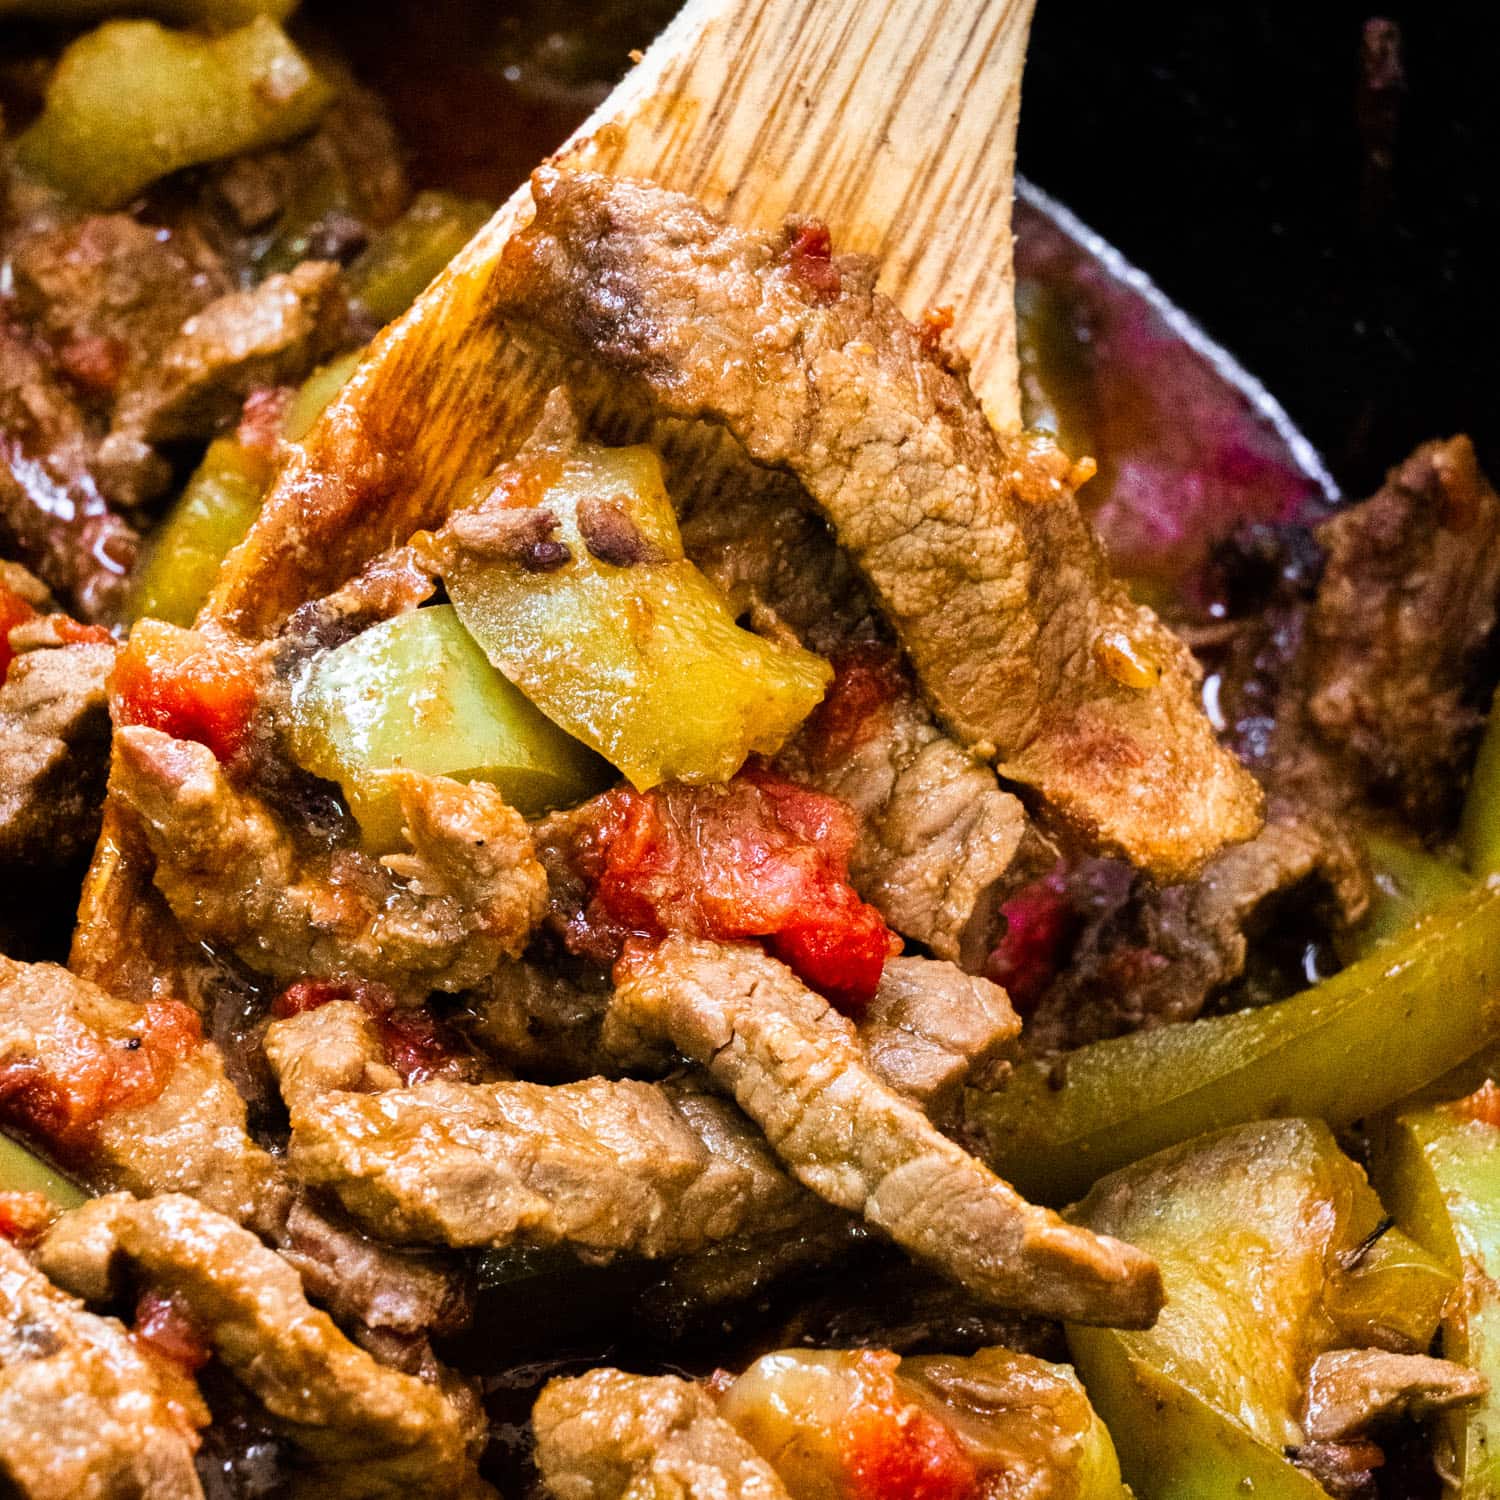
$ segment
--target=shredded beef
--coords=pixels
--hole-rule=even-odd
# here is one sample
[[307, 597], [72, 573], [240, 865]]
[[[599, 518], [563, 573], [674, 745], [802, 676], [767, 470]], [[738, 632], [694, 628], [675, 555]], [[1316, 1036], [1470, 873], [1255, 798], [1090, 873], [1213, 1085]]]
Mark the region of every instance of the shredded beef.
[[1011, 1188], [936, 1130], [926, 1116], [869, 1071], [852, 1025], [773, 960], [755, 950], [672, 938], [625, 968], [606, 1022], [606, 1043], [626, 1057], [666, 1041], [710, 1075], [766, 1133], [769, 1144], [796, 1178], [835, 1206], [859, 1213], [903, 1248], [997, 1305], [1082, 1321], [1148, 1326], [1160, 1306], [1160, 1276], [1152, 1260], [1129, 1247], [1067, 1225], [1054, 1214], [1025, 1203]]
[[1254, 783], [1216, 743], [1197, 703], [1195, 670], [1185, 647], [1111, 581], [1072, 496], [1080, 477], [1056, 451], [1033, 439], [997, 440], [967, 386], [924, 352], [919, 335], [874, 288], [872, 267], [846, 258], [836, 298], [809, 297], [786, 269], [783, 241], [727, 228], [690, 199], [637, 183], [541, 171], [533, 181], [537, 218], [506, 245], [496, 280], [497, 310], [523, 337], [535, 333], [607, 368], [674, 417], [715, 419], [732, 429], [756, 463], [791, 469], [829, 519], [891, 622], [941, 720], [967, 745], [984, 747], [1012, 777], [1035, 788], [1050, 813], [1082, 836], [1172, 879], [1190, 875], [1214, 852], [1257, 831], [1260, 799]]
[[789, 1500], [775, 1472], [717, 1411], [709, 1394], [694, 1383], [670, 1376], [646, 1377], [601, 1368], [575, 1378], [551, 1381], [533, 1409], [537, 1465], [548, 1492], [559, 1500], [622, 1500], [643, 1495], [671, 1495], [682, 1500]]
[[1344, 1442], [1382, 1421], [1404, 1416], [1424, 1416], [1477, 1400], [1489, 1387], [1484, 1375], [1450, 1361], [1413, 1353], [1396, 1353], [1381, 1349], [1343, 1349], [1319, 1355], [1313, 1362], [1307, 1377], [1305, 1429], [1314, 1442]]

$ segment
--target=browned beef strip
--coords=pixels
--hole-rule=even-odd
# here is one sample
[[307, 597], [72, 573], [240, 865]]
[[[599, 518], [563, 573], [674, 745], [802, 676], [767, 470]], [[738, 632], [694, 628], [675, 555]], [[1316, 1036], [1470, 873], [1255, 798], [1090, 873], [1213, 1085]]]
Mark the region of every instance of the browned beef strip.
[[1453, 818], [1486, 712], [1495, 667], [1487, 655], [1500, 613], [1500, 498], [1480, 472], [1468, 438], [1424, 444], [1389, 474], [1385, 487], [1367, 502], [1339, 511], [1317, 531], [1328, 558], [1306, 626], [1301, 679], [1295, 687], [1315, 734], [1368, 790], [1397, 807], [1414, 826], [1424, 831]]
[[465, 1007], [457, 1019], [462, 1030], [479, 1047], [526, 1076], [555, 1080], [583, 1077], [615, 1071], [614, 1063], [599, 1046], [599, 1031], [608, 997], [606, 981], [602, 977], [572, 978], [554, 966], [524, 959], [501, 964], [485, 982], [465, 997]]
[[271, 1026], [266, 1051], [282, 1082], [292, 1123], [291, 1168], [309, 1185], [332, 1192], [354, 1217], [388, 1240], [458, 1246], [568, 1245], [593, 1259], [625, 1253], [652, 1258], [681, 1255], [748, 1231], [793, 1232], [830, 1211], [786, 1176], [754, 1129], [732, 1106], [687, 1082], [661, 1084], [597, 1078], [553, 1086], [519, 1082], [462, 1085], [436, 1079], [408, 1088], [392, 1087], [374, 1028], [355, 1006], [338, 1001]]
[[[98, 436], [36, 342], [12, 325], [0, 319], [0, 546], [36, 573], [66, 605], [87, 620], [110, 619], [119, 613], [126, 576], [134, 561], [138, 539], [133, 529], [110, 509], [109, 477], [99, 463]], [[122, 498], [139, 498], [139, 487], [132, 483]]]
[[435, 1495], [481, 1494], [468, 1449], [477, 1434], [468, 1428], [468, 1411], [433, 1384], [384, 1366], [349, 1341], [326, 1315], [308, 1304], [294, 1269], [235, 1222], [180, 1194], [139, 1200], [120, 1194], [94, 1200], [60, 1217], [38, 1249], [39, 1263], [55, 1281], [93, 1301], [116, 1295], [125, 1270], [174, 1299], [192, 1316], [220, 1360], [256, 1396], [309, 1462], [329, 1470], [317, 1480], [314, 1493], [372, 1500], [408, 1495], [412, 1486], [423, 1483]]
[[870, 1072], [852, 1024], [760, 950], [671, 938], [623, 975], [606, 1021], [605, 1041], [624, 1055], [638, 1055], [644, 1043], [668, 1042], [709, 1074], [764, 1131], [772, 1148], [796, 1178], [835, 1206], [859, 1213], [903, 1248], [997, 1305], [1080, 1321], [1146, 1326], [1154, 1320], [1162, 1299], [1159, 1273], [1150, 1258], [1114, 1240], [1091, 1235], [1028, 1203], [965, 1151], [940, 1134], [924, 1115]]
[[108, 408], [121, 385], [135, 380], [160, 357], [186, 320], [232, 289], [229, 275], [220, 260], [196, 234], [155, 229], [123, 213], [89, 215], [20, 239], [12, 253], [17, 301], [22, 315], [49, 343], [62, 367], [87, 396]]
[[13, 661], [0, 688], [0, 867], [38, 869], [70, 863], [87, 853], [97, 835], [107, 769], [110, 728], [105, 683], [114, 660], [114, 647], [106, 644], [73, 644], [25, 652]]
[[[300, 1268], [310, 1290], [344, 1320], [411, 1336], [454, 1326], [467, 1314], [463, 1287], [448, 1268], [393, 1251], [329, 1221], [304, 1201], [280, 1162], [250, 1140], [244, 1103], [225, 1075], [222, 1057], [210, 1043], [201, 1043], [167, 1068], [159, 1095], [105, 1113], [82, 1154], [75, 1141], [47, 1137], [46, 1118], [24, 1110], [19, 1122], [49, 1145], [69, 1151], [79, 1172], [96, 1189], [187, 1193], [261, 1234]], [[119, 1000], [56, 965], [23, 965], [0, 957], [0, 1077], [49, 1088], [49, 1069], [100, 1048], [140, 1047], [147, 1016], [138, 1004]]]
[[1051, 815], [1102, 848], [1119, 851], [1166, 879], [1190, 876], [1212, 853], [1257, 831], [1261, 799], [1253, 782], [1216, 743], [1196, 700], [1197, 673], [1183, 645], [1111, 581], [1072, 495], [1080, 474], [1040, 440], [995, 437], [968, 388], [924, 349], [919, 335], [874, 288], [870, 265], [839, 260], [839, 294], [809, 296], [787, 255], [787, 239], [732, 230], [682, 195], [589, 174], [539, 172], [533, 182], [538, 217], [507, 246], [494, 288], [497, 312], [523, 336], [536, 335], [616, 373], [673, 417], [707, 417], [729, 427], [755, 462], [792, 471], [829, 519], [894, 629], [939, 717], [961, 741], [996, 756], [1005, 773], [1035, 788]]
[[138, 817], [155, 860], [154, 882], [191, 938], [229, 946], [254, 971], [282, 980], [350, 974], [387, 985], [410, 1003], [436, 989], [459, 990], [480, 983], [507, 957], [517, 958], [542, 914], [546, 883], [525, 822], [490, 785], [403, 773], [399, 789], [411, 850], [376, 860], [351, 849], [304, 857], [289, 831], [261, 799], [232, 785], [208, 748], [141, 727], [125, 727], [116, 733], [111, 786], [122, 804]]
[[711, 1397], [698, 1385], [672, 1376], [646, 1377], [603, 1368], [579, 1377], [549, 1382], [533, 1410], [537, 1464], [546, 1491], [558, 1500], [625, 1500], [626, 1496], [670, 1495], [681, 1500], [787, 1500], [787, 1492], [775, 1472], [717, 1411]]
[[255, 388], [297, 383], [344, 342], [348, 305], [338, 266], [328, 261], [305, 261], [286, 274], [273, 275], [254, 289], [227, 293], [188, 318], [156, 359], [126, 374], [115, 413], [115, 429], [153, 443], [211, 435], [236, 419], [246, 396]]
[[17, 1249], [0, 1239], [0, 1489], [23, 1500], [203, 1500], [192, 1457], [198, 1442], [193, 1428], [209, 1419], [189, 1379], [172, 1380], [115, 1319], [98, 1317], [51, 1284]]
[[1046, 1055], [1139, 1029], [1194, 1019], [1208, 1003], [1244, 974], [1253, 944], [1264, 940], [1276, 922], [1293, 925], [1297, 932], [1328, 931], [1344, 930], [1362, 918], [1370, 898], [1369, 873], [1360, 847], [1338, 821], [1324, 814], [1273, 801], [1270, 819], [1257, 838], [1223, 852], [1189, 885], [1158, 887], [1122, 872], [1113, 882], [1120, 899], [1100, 902], [1077, 940], [1067, 964], [1047, 988], [1026, 1023], [1024, 1045], [1032, 1055]]
[[[850, 863], [853, 884], [895, 930], [926, 945], [940, 957], [977, 964], [989, 947], [996, 907], [996, 886], [1010, 866], [1027, 824], [1019, 801], [999, 787], [992, 770], [943, 734], [890, 647], [893, 660], [886, 697], [830, 745], [816, 716], [780, 754], [777, 765], [794, 778], [844, 799], [857, 814], [858, 840]], [[888, 638], [868, 591], [822, 521], [797, 502], [801, 487], [784, 475], [771, 484], [762, 473], [755, 493], [701, 504], [683, 527], [688, 555], [714, 579], [757, 629], [773, 635], [784, 630], [825, 657], [881, 645]]]
[[1404, 1416], [1419, 1417], [1474, 1401], [1487, 1392], [1488, 1382], [1483, 1375], [1447, 1360], [1371, 1348], [1326, 1352], [1313, 1361], [1307, 1377], [1305, 1429], [1314, 1442], [1342, 1442], [1385, 1420]]

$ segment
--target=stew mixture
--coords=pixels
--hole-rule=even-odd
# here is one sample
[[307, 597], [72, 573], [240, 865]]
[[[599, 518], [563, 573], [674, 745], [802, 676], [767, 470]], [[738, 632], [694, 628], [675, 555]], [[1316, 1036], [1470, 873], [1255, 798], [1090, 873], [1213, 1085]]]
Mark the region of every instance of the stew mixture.
[[[349, 25], [272, 0], [0, 0], [0, 883], [0, 1429], [0, 1489], [31, 1499], [393, 1495], [968, 1500], [1500, 1495], [1500, 1091], [1490, 1077], [1500, 1009], [1500, 731], [1485, 737], [1500, 599], [1500, 502], [1461, 435], [1400, 455], [1377, 495], [1345, 504], [1277, 409], [1041, 193], [1024, 188], [1017, 212], [1025, 433], [992, 432], [946, 347], [943, 310], [912, 326], [812, 220], [742, 231], [655, 185], [553, 171], [533, 180], [537, 217], [506, 249], [492, 293], [508, 338], [566, 370], [526, 441], [430, 525], [374, 556], [337, 556], [333, 591], [289, 600], [253, 572], [264, 499], [383, 326], [400, 316], [518, 180], [598, 99], [668, 8], [557, 5], [532, 21], [461, 3]], [[225, 576], [258, 599], [257, 628], [238, 629], [213, 600]], [[353, 436], [329, 484], [383, 462]]]

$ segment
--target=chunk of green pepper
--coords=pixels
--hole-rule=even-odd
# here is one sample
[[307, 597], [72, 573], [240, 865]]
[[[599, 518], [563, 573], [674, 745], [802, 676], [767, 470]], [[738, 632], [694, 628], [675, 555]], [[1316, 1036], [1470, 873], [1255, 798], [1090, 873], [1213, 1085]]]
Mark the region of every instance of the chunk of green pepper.
[[607, 768], [590, 751], [559, 729], [495, 670], [461, 624], [451, 606], [433, 606], [384, 621], [320, 657], [294, 694], [293, 754], [306, 769], [340, 783], [369, 846], [388, 849], [399, 845], [402, 815], [387, 773], [396, 768], [493, 782], [516, 809], [529, 814], [580, 800], [609, 782]]
[[35, 1154], [10, 1136], [0, 1132], [0, 1192], [33, 1192], [42, 1194], [60, 1210], [70, 1209], [84, 1202], [87, 1195], [69, 1178], [58, 1172]]
[[[722, 782], [734, 774], [752, 752], [773, 753], [820, 700], [833, 672], [825, 661], [797, 647], [780, 645], [740, 629], [724, 597], [686, 557], [655, 452], [645, 447], [607, 448], [584, 444], [513, 467], [503, 479], [551, 527], [545, 570], [459, 545], [444, 568], [445, 584], [462, 621], [495, 665], [554, 721], [603, 755], [641, 789], [669, 779]], [[607, 518], [616, 534], [614, 547], [588, 538], [588, 515]], [[633, 560], [606, 561], [603, 554], [628, 543]]]
[[1361, 958], [1408, 930], [1419, 915], [1472, 888], [1473, 880], [1456, 865], [1407, 842], [1371, 832], [1365, 836], [1373, 877], [1373, 889], [1369, 912], [1361, 923], [1336, 943], [1340, 956], [1346, 963]]
[[1492, 704], [1474, 768], [1462, 815], [1461, 836], [1467, 867], [1474, 876], [1485, 879], [1500, 872], [1500, 691]]
[[365, 351], [361, 348], [339, 356], [314, 370], [304, 381], [285, 412], [282, 429], [283, 437], [296, 443], [305, 436], [321, 413], [339, 392], [357, 367]]
[[182, 168], [277, 144], [312, 128], [332, 98], [332, 91], [274, 21], [262, 14], [243, 26], [216, 37], [174, 31], [147, 20], [109, 21], [74, 41], [64, 52], [48, 86], [44, 111], [16, 142], [20, 164], [85, 207], [106, 208], [123, 205], [153, 181]]
[[1452, 1299], [1443, 1324], [1443, 1355], [1487, 1376], [1491, 1390], [1476, 1406], [1442, 1415], [1438, 1431], [1443, 1470], [1457, 1479], [1459, 1500], [1491, 1500], [1500, 1493], [1500, 1126], [1494, 1121], [1494, 1098], [1483, 1092], [1475, 1100], [1404, 1111], [1375, 1138], [1374, 1168], [1386, 1202], [1405, 1230], [1443, 1260], [1463, 1280], [1462, 1294]]
[[1298, 1114], [1345, 1125], [1395, 1103], [1500, 1037], [1500, 888], [1478, 887], [1422, 916], [1406, 934], [1329, 979], [1285, 1001], [1262, 1008], [1145, 1031], [1087, 1046], [1050, 1063], [1023, 1064], [996, 1090], [970, 1091], [964, 1100], [968, 1128], [989, 1164], [1027, 1196], [1057, 1203], [1077, 1196], [1103, 1174], [1168, 1145], [1232, 1123]]
[[[1384, 1208], [1357, 1166], [1339, 1151], [1328, 1129], [1319, 1122], [1284, 1120], [1241, 1126], [1170, 1149], [1101, 1181], [1073, 1214], [1079, 1221], [1149, 1250], [1160, 1265], [1168, 1299], [1156, 1327], [1143, 1333], [1069, 1327], [1070, 1348], [1089, 1395], [1114, 1436], [1125, 1476], [1141, 1500], [1312, 1500], [1324, 1491], [1290, 1462], [1286, 1453], [1303, 1443], [1302, 1404], [1310, 1363], [1328, 1349], [1386, 1344], [1395, 1333], [1419, 1348], [1429, 1343], [1456, 1279], [1431, 1255], [1393, 1229], [1381, 1233]], [[1373, 1254], [1395, 1234], [1401, 1241], [1377, 1261]]]
[[122, 13], [130, 15], [146, 14], [165, 21], [217, 30], [242, 25], [260, 14], [282, 22], [297, 8], [298, 0], [0, 0], [0, 18], [15, 16], [43, 21], [74, 24], [100, 20]]
[[243, 538], [258, 513], [270, 475], [268, 463], [230, 436], [214, 440], [179, 497], [154, 533], [132, 583], [130, 603], [131, 619], [150, 617], [184, 627], [190, 626], [209, 592], [224, 557]]
[[491, 205], [443, 192], [429, 191], [420, 193], [402, 217], [379, 233], [349, 268], [348, 279], [352, 296], [382, 324], [402, 314], [490, 216]]

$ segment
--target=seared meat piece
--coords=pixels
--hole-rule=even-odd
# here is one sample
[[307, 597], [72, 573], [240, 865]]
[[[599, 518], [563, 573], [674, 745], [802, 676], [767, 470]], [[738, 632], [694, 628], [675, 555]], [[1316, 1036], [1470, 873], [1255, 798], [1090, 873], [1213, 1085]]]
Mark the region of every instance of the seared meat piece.
[[857, 1022], [858, 1036], [868, 1067], [890, 1087], [909, 1097], [933, 1118], [945, 1118], [972, 1074], [985, 1067], [1020, 1030], [1021, 1024], [1001, 988], [942, 961], [908, 957], [887, 960], [875, 998]]
[[25, 652], [13, 661], [0, 684], [0, 868], [25, 866], [31, 870], [70, 863], [87, 852], [97, 836], [107, 768], [110, 727], [105, 684], [116, 654], [112, 644], [79, 643]]
[[1338, 1350], [1318, 1356], [1308, 1372], [1305, 1425], [1309, 1438], [1317, 1442], [1345, 1441], [1381, 1421], [1402, 1416], [1423, 1416], [1476, 1400], [1487, 1392], [1488, 1382], [1483, 1375], [1449, 1361], [1418, 1354], [1402, 1354], [1374, 1348]]
[[711, 1397], [699, 1386], [672, 1376], [644, 1377], [603, 1368], [579, 1377], [549, 1382], [533, 1410], [537, 1465], [547, 1491], [558, 1500], [625, 1500], [640, 1496], [673, 1496], [677, 1500], [787, 1500], [787, 1492], [775, 1472], [717, 1411]]
[[202, 1040], [183, 1007], [157, 1002], [143, 1006], [118, 1000], [55, 965], [22, 965], [0, 957], [0, 1113], [69, 1159], [93, 1187], [139, 1193], [186, 1192], [267, 1238], [301, 1269], [310, 1289], [344, 1319], [413, 1336], [458, 1322], [464, 1311], [462, 1292], [445, 1268], [400, 1254], [329, 1222], [300, 1200], [282, 1165], [247, 1135], [245, 1104], [228, 1080], [219, 1050]]
[[979, 961], [987, 947], [995, 908], [994, 887], [1010, 865], [1026, 825], [1021, 803], [998, 786], [993, 771], [942, 733], [888, 644], [867, 590], [821, 520], [796, 504], [801, 488], [784, 475], [774, 484], [761, 483], [755, 494], [703, 505], [683, 526], [687, 552], [765, 634], [788, 630], [804, 645], [834, 660], [840, 671], [823, 707], [778, 757], [777, 767], [793, 778], [844, 799], [855, 811], [859, 837], [850, 862], [852, 882], [895, 930], [926, 945], [942, 958]]
[[1270, 820], [1256, 839], [1222, 852], [1191, 884], [1159, 888], [1138, 879], [1122, 883], [1122, 901], [1102, 907], [1077, 941], [1068, 964], [1045, 990], [1026, 1024], [1024, 1040], [1030, 1054], [1049, 1054], [1138, 1029], [1196, 1018], [1207, 1002], [1244, 974], [1252, 938], [1262, 938], [1275, 920], [1291, 921], [1292, 901], [1300, 914], [1322, 916], [1324, 928], [1345, 929], [1365, 915], [1371, 893], [1364, 855], [1337, 821], [1323, 814], [1274, 803]]
[[461, 1028], [475, 1044], [518, 1071], [550, 1079], [582, 1077], [613, 1071], [613, 1062], [599, 1047], [599, 1031], [608, 997], [602, 985], [590, 989], [549, 967], [525, 959], [501, 964], [483, 985], [467, 996], [465, 1010], [458, 1019]]
[[1294, 682], [1282, 706], [1289, 718], [1302, 706], [1317, 736], [1339, 756], [1341, 767], [1378, 796], [1393, 802], [1416, 828], [1429, 829], [1455, 812], [1488, 704], [1494, 667], [1487, 657], [1500, 613], [1500, 498], [1479, 471], [1468, 437], [1424, 444], [1390, 474], [1384, 488], [1369, 500], [1336, 513], [1317, 533], [1328, 557], [1305, 630], [1301, 681]]
[[16, 298], [23, 316], [48, 340], [61, 367], [88, 396], [109, 407], [122, 385], [132, 383], [160, 358], [185, 321], [231, 289], [230, 278], [218, 257], [192, 232], [177, 234], [144, 224], [124, 213], [92, 215], [69, 221], [54, 230], [21, 238], [13, 253]]
[[419, 1002], [432, 989], [457, 990], [481, 983], [505, 957], [517, 957], [542, 914], [546, 882], [525, 823], [492, 786], [404, 773], [399, 791], [412, 851], [378, 861], [349, 850], [303, 858], [290, 835], [260, 800], [233, 787], [208, 748], [141, 727], [124, 727], [115, 735], [112, 789], [140, 819], [156, 862], [154, 880], [186, 932], [195, 939], [229, 945], [251, 969], [279, 979], [351, 973]]
[[640, 1055], [643, 1043], [669, 1043], [712, 1076], [763, 1129], [772, 1148], [798, 1180], [835, 1206], [859, 1213], [917, 1258], [932, 1264], [989, 1302], [1078, 1321], [1149, 1327], [1161, 1305], [1161, 1280], [1152, 1260], [1127, 1246], [1067, 1225], [1054, 1214], [1028, 1204], [969, 1154], [940, 1134], [923, 1114], [870, 1071], [851, 1023], [759, 950], [671, 938], [626, 968], [606, 1019], [605, 1041], [626, 1056]]
[[[402, 1090], [381, 1073], [379, 1038], [357, 1007], [337, 1002], [271, 1026], [265, 1047], [282, 1083], [293, 1125], [289, 1154], [293, 1170], [310, 1185], [333, 1192], [355, 1218], [388, 1240], [461, 1246], [568, 1245], [594, 1259], [625, 1252], [650, 1258], [685, 1254], [746, 1231], [791, 1232], [828, 1211], [785, 1175], [756, 1132], [733, 1107], [687, 1083], [661, 1084], [596, 1078], [555, 1086], [516, 1082], [464, 1085], [436, 1079]], [[383, 1092], [357, 1093], [349, 1084], [372, 1085]]]
[[416, 1484], [436, 1495], [467, 1493], [477, 1483], [467, 1449], [472, 1437], [460, 1408], [434, 1385], [382, 1365], [343, 1336], [329, 1318], [306, 1302], [296, 1271], [247, 1231], [189, 1197], [171, 1194], [142, 1201], [114, 1194], [62, 1215], [38, 1248], [39, 1264], [55, 1281], [92, 1301], [115, 1296], [126, 1268], [152, 1288], [172, 1298], [193, 1319], [220, 1360], [259, 1399], [309, 1462], [329, 1470], [317, 1476], [316, 1493], [374, 1500], [404, 1495]]
[[1215, 741], [1196, 699], [1197, 672], [1185, 647], [1111, 580], [1072, 495], [1084, 472], [1039, 439], [996, 438], [969, 389], [924, 349], [918, 332], [875, 290], [872, 266], [836, 260], [840, 290], [831, 298], [801, 285], [786, 239], [728, 229], [690, 199], [636, 183], [540, 171], [533, 180], [538, 216], [506, 248], [494, 287], [499, 316], [621, 376], [671, 416], [721, 421], [759, 464], [790, 469], [828, 517], [893, 627], [939, 717], [962, 742], [996, 756], [1003, 772], [1036, 789], [1052, 816], [1102, 849], [1119, 851], [1163, 879], [1186, 878], [1220, 847], [1254, 835], [1261, 801], [1254, 782]]
[[273, 275], [252, 290], [227, 293], [187, 320], [155, 361], [128, 376], [121, 389], [115, 416], [115, 428], [151, 443], [210, 435], [236, 419], [245, 398], [254, 388], [295, 383], [340, 346], [345, 334], [347, 303], [338, 266], [330, 262], [306, 261], [287, 274]]
[[[65, 604], [89, 621], [117, 615], [126, 577], [136, 555], [137, 533], [109, 509], [111, 498], [120, 503], [139, 498], [143, 485], [141, 469], [117, 473], [101, 462], [95, 433], [42, 352], [27, 336], [0, 319], [0, 544], [39, 576]], [[164, 485], [165, 472], [154, 477]]]
[[0, 1489], [23, 1500], [203, 1500], [192, 1458], [199, 1443], [194, 1429], [210, 1417], [189, 1378], [177, 1379], [146, 1354], [117, 1320], [96, 1316], [52, 1285], [19, 1251], [0, 1238]]

